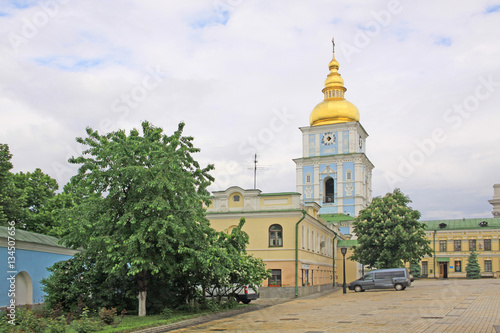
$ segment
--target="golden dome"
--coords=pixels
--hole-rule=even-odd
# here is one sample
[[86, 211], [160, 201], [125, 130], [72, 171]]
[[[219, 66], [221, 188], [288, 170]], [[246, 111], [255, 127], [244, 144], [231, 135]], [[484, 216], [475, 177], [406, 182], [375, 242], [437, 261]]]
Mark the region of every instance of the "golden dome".
[[[333, 52], [333, 58], [329, 65], [330, 73], [329, 73], [325, 82], [325, 87], [322, 91], [325, 99], [314, 108], [310, 116], [310, 125], [314, 126], [331, 124], [358, 121], [360, 118], [359, 111], [356, 106], [355, 106], [344, 98], [344, 94], [347, 89], [344, 86], [344, 82], [341, 76], [338, 72], [339, 64], [336, 60]], [[333, 46], [335, 45], [332, 39]]]

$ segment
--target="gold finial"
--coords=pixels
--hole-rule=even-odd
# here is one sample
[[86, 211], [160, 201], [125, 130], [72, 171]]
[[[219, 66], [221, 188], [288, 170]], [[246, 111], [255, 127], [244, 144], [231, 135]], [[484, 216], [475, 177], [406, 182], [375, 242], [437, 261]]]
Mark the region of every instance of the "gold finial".
[[333, 52], [334, 54], [335, 50], [335, 44], [333, 36], [332, 38]]

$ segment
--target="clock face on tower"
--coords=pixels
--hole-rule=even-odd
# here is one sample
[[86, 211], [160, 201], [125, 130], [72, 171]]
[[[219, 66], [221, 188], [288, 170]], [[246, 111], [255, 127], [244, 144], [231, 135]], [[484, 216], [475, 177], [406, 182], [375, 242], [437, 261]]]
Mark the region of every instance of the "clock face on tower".
[[322, 141], [324, 145], [330, 145], [335, 143], [335, 137], [334, 133], [328, 132], [330, 133], [327, 133], [323, 134]]

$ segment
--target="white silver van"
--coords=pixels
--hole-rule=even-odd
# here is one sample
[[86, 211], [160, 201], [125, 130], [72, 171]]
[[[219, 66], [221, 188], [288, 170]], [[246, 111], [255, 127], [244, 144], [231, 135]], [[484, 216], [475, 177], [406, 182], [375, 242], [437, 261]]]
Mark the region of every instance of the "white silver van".
[[398, 291], [404, 290], [406, 287], [411, 285], [410, 276], [406, 268], [393, 268], [391, 269], [385, 269], [375, 270], [370, 272], [366, 274], [361, 278], [350, 283], [348, 285], [349, 290], [353, 290], [357, 292], [364, 291], [370, 289], [375, 289], [394, 288]]

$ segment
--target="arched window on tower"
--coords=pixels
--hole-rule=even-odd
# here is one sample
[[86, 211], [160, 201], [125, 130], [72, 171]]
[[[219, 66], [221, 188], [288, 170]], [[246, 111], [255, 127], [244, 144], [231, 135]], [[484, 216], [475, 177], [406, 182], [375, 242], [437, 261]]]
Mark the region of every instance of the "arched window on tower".
[[334, 182], [333, 178], [329, 177], [325, 179], [324, 184], [324, 202], [326, 203], [330, 203], [334, 202]]

